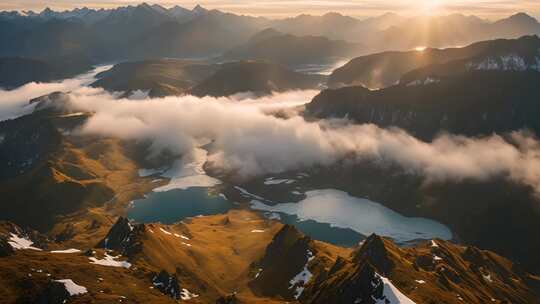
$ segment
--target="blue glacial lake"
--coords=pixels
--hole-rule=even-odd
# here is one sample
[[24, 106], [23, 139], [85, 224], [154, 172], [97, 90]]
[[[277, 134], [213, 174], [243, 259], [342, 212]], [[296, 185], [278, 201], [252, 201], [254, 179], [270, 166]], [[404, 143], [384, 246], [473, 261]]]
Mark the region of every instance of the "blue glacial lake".
[[[391, 238], [402, 244], [421, 239], [429, 239], [438, 238], [447, 240], [452, 238], [452, 234], [449, 228], [438, 222], [426, 218], [406, 217], [378, 203], [365, 199], [353, 197], [344, 192], [333, 189], [325, 189], [321, 190], [314, 190], [306, 192], [306, 198], [298, 203], [285, 203], [273, 205], [269, 205], [258, 200], [252, 200], [251, 208], [258, 210], [285, 215], [294, 216], [300, 223], [313, 221], [319, 223], [323, 223], [335, 229], [336, 237], [332, 243], [343, 242], [337, 238], [342, 236], [344, 229], [353, 231], [364, 236], [374, 233]], [[313, 233], [313, 228], [307, 226], [309, 233]]]
[[[315, 239], [342, 246], [353, 246], [372, 233], [393, 238], [398, 243], [405, 244], [414, 240], [439, 238], [444, 239], [450, 239], [452, 235], [451, 231], [445, 226], [435, 221], [423, 218], [413, 218], [405, 217], [377, 203], [364, 199], [353, 197], [341, 191], [330, 189], [309, 191], [306, 194], [307, 198], [297, 203], [284, 203], [271, 206], [256, 200], [251, 200], [251, 208], [260, 211], [269, 218], [276, 218], [285, 223], [295, 225], [299, 230]], [[192, 187], [187, 189], [174, 189], [162, 192], [151, 192], [146, 198], [134, 201], [128, 212], [128, 217], [138, 222], [159, 222], [170, 224], [177, 222], [185, 218], [193, 216], [222, 214], [234, 207], [233, 203], [227, 200], [224, 196], [209, 194], [207, 187]]]
[[187, 189], [177, 189], [161, 192], [152, 192], [148, 194], [146, 198], [134, 201], [132, 207], [128, 211], [128, 218], [142, 223], [159, 222], [166, 224], [172, 224], [188, 217], [192, 217], [200, 215], [212, 215], [225, 213], [233, 206], [229, 201], [218, 195], [209, 194], [207, 188], [201, 187], [192, 187]]

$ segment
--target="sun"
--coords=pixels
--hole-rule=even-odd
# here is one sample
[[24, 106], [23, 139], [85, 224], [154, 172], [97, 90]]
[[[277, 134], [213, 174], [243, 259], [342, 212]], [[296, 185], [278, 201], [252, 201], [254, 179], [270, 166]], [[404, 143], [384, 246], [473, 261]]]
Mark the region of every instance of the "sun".
[[443, 4], [443, 0], [423, 0], [421, 1], [422, 7], [422, 9], [426, 15], [432, 15], [438, 13], [440, 9], [441, 9]]

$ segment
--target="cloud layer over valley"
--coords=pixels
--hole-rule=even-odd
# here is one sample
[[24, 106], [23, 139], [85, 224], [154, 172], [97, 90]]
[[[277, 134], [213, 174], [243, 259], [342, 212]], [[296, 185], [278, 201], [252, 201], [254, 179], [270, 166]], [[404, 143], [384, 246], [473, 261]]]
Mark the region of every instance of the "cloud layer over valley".
[[[533, 187], [540, 193], [540, 144], [533, 135], [518, 131], [505, 136], [495, 135], [482, 138], [469, 138], [452, 135], [442, 135], [430, 143], [421, 141], [399, 129], [383, 129], [371, 124], [357, 125], [348, 124], [344, 121], [329, 121], [307, 122], [295, 112], [296, 108], [309, 101], [318, 92], [312, 91], [289, 92], [253, 100], [247, 95], [230, 98], [197, 98], [192, 96], [170, 97], [155, 99], [117, 99], [118, 94], [110, 94], [102, 90], [82, 86], [85, 82], [78, 81], [78, 85], [67, 81], [56, 84], [30, 84], [0, 95], [0, 111], [2, 119], [22, 114], [21, 108], [29, 98], [58, 90], [69, 90], [71, 101], [77, 109], [95, 113], [80, 130], [80, 134], [98, 134], [132, 140], [151, 141], [150, 157], [164, 150], [188, 156], [204, 141], [213, 140], [209, 158], [213, 165], [246, 177], [269, 173], [276, 173], [318, 165], [330, 165], [340, 160], [347, 159], [353, 162], [364, 160], [379, 161], [398, 166], [407, 172], [424, 176], [427, 182], [456, 181], [467, 179], [482, 180], [502, 176]], [[286, 118], [268, 113], [287, 112]]]

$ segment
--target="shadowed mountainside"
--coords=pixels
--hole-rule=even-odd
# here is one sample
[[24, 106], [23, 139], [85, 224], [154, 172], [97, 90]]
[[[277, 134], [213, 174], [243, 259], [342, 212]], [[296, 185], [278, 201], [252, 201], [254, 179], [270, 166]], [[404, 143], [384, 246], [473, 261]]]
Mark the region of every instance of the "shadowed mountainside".
[[343, 86], [360, 85], [370, 88], [382, 88], [397, 84], [403, 75], [419, 68], [439, 64], [446, 64], [450, 66], [457, 60], [469, 61], [501, 56], [514, 54], [529, 59], [537, 55], [540, 47], [540, 39], [536, 36], [526, 36], [518, 39], [508, 40], [494, 40], [475, 43], [463, 48], [435, 49], [429, 48], [421, 51], [395, 52], [388, 52], [373, 54], [356, 58], [334, 71], [330, 76], [328, 83], [329, 87], [338, 88]]
[[266, 29], [250, 38], [248, 42], [225, 53], [220, 59], [223, 60], [264, 60], [295, 67], [300, 65], [333, 63], [341, 60], [350, 58], [362, 53], [364, 48], [362, 45], [348, 42], [341, 40], [333, 40], [320, 36], [296, 36], [280, 32], [273, 29]]

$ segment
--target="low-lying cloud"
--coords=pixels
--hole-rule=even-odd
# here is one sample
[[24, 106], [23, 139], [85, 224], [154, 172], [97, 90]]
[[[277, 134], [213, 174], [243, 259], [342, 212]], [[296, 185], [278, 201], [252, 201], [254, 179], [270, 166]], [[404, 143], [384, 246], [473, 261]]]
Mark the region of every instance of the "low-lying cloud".
[[81, 87], [89, 84], [95, 80], [95, 75], [101, 71], [108, 69], [111, 66], [102, 66], [90, 72], [71, 79], [66, 79], [58, 82], [42, 83], [31, 82], [20, 87], [14, 90], [6, 90], [0, 89], [0, 121], [15, 118], [32, 112], [33, 106], [28, 103], [33, 98], [52, 93], [57, 91], [68, 92], [81, 88]]
[[100, 89], [81, 87], [70, 92], [71, 100], [78, 109], [95, 113], [79, 131], [83, 134], [98, 134], [132, 140], [151, 141], [149, 158], [164, 150], [183, 155], [190, 155], [201, 142], [212, 140], [213, 144], [209, 156], [212, 165], [245, 177], [305, 168], [316, 165], [329, 165], [346, 158], [353, 161], [372, 160], [396, 165], [408, 172], [422, 176], [429, 182], [457, 181], [466, 179], [483, 180], [501, 176], [533, 187], [540, 194], [540, 144], [534, 136], [525, 132], [516, 132], [504, 136], [496, 135], [480, 138], [471, 138], [447, 134], [440, 136], [431, 142], [424, 142], [399, 129], [383, 129], [371, 124], [354, 125], [341, 121], [329, 121], [307, 122], [300, 116], [292, 114], [287, 119], [268, 114], [285, 109], [295, 109], [311, 99], [318, 92], [308, 91], [282, 93], [260, 99], [253, 99], [246, 95], [229, 98], [200, 98], [189, 96], [131, 100], [118, 98]]

